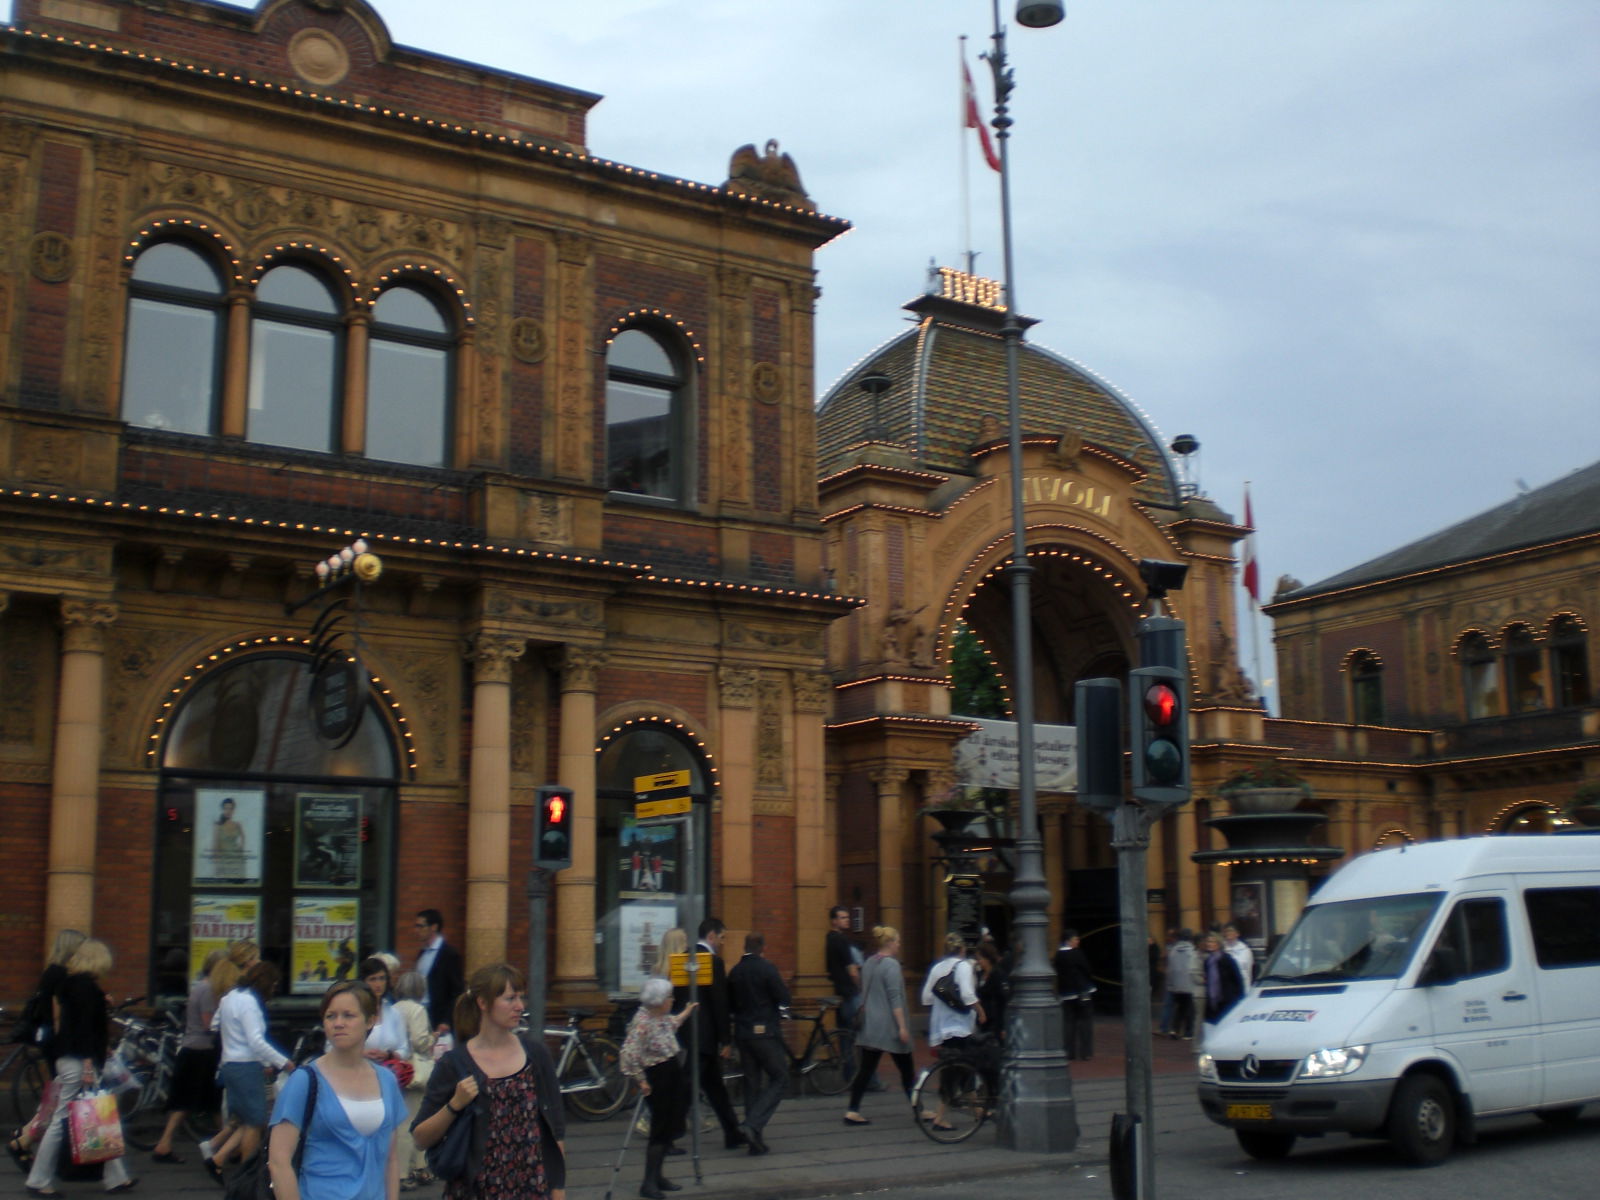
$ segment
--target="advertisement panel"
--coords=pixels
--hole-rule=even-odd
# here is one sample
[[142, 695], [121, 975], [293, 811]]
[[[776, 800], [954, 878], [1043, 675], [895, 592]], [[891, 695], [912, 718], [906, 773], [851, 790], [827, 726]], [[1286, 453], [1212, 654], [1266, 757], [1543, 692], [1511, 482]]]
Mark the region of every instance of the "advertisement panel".
[[291, 954], [291, 993], [306, 995], [320, 995], [330, 983], [352, 978], [357, 962], [356, 952], [359, 918], [359, 900], [349, 897], [297, 897], [294, 902], [294, 915]]

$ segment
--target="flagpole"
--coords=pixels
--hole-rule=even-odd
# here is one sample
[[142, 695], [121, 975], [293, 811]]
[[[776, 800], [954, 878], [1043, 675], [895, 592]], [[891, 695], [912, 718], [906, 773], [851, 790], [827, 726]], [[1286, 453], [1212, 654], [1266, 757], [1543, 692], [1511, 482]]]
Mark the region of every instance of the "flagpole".
[[970, 186], [968, 159], [968, 107], [967, 70], [965, 56], [966, 36], [962, 35], [958, 38], [960, 105], [958, 136], [960, 147], [959, 160], [962, 233], [965, 267], [968, 274], [974, 274], [974, 258], [971, 221]]
[[1246, 480], [1244, 485], [1245, 497], [1246, 522], [1250, 525], [1250, 578], [1247, 582], [1246, 594], [1249, 598], [1249, 620], [1252, 639], [1252, 662], [1254, 677], [1263, 708], [1267, 708], [1266, 701], [1267, 692], [1261, 666], [1259, 631], [1259, 569], [1253, 515], [1249, 494], [1250, 481]]

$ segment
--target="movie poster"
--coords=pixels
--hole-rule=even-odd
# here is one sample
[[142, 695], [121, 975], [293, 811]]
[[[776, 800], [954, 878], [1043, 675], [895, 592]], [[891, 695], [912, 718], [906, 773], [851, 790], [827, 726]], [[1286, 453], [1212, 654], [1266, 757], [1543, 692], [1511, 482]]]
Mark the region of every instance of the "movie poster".
[[262, 879], [262, 857], [265, 793], [258, 790], [222, 789], [196, 789], [195, 796], [192, 883], [197, 888], [224, 886], [260, 886]]
[[260, 943], [260, 899], [256, 896], [222, 895], [193, 895], [191, 902], [191, 917], [189, 955], [189, 980], [197, 978], [208, 955], [216, 949], [226, 950], [232, 942], [245, 939]]
[[624, 818], [619, 837], [619, 856], [616, 867], [619, 898], [625, 901], [674, 897], [682, 886], [682, 829], [678, 821], [640, 824], [630, 818]]
[[1242, 939], [1258, 948], [1265, 946], [1265, 932], [1263, 922], [1264, 882], [1259, 881], [1232, 884], [1231, 901], [1231, 923], [1237, 927]]
[[290, 991], [294, 994], [319, 995], [332, 983], [353, 978], [357, 963], [356, 947], [358, 943], [359, 902], [356, 898], [338, 897], [297, 897], [294, 902]]
[[355, 889], [359, 887], [361, 867], [360, 814], [361, 799], [358, 795], [302, 793], [296, 797], [294, 888]]
[[676, 902], [660, 902], [632, 901], [621, 904], [619, 915], [620, 948], [619, 973], [621, 990], [632, 995], [653, 972], [662, 935], [677, 924]]

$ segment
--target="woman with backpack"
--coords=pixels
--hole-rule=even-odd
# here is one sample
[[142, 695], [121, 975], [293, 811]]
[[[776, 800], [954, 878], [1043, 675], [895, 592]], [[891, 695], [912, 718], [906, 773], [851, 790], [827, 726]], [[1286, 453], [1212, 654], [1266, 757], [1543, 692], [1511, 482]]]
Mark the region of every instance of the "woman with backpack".
[[861, 975], [861, 1022], [855, 1039], [860, 1062], [851, 1087], [849, 1107], [842, 1121], [848, 1126], [863, 1126], [872, 1123], [859, 1112], [861, 1100], [877, 1070], [883, 1053], [890, 1054], [899, 1071], [903, 1087], [908, 1097], [914, 1082], [911, 1035], [908, 1021], [903, 970], [899, 960], [901, 941], [899, 933], [893, 926], [879, 926], [872, 929], [877, 952], [863, 964]]
[[[38, 1048], [47, 1063], [54, 1064], [54, 1001], [58, 990], [68, 975], [66, 964], [86, 939], [86, 935], [76, 930], [64, 929], [55, 936], [50, 954], [35, 991], [25, 1007], [22, 1016], [23, 1036]], [[28, 1131], [36, 1124], [43, 1124], [40, 1115], [35, 1113], [26, 1125], [8, 1141], [7, 1150], [20, 1169], [26, 1172], [32, 1165], [35, 1140]]]

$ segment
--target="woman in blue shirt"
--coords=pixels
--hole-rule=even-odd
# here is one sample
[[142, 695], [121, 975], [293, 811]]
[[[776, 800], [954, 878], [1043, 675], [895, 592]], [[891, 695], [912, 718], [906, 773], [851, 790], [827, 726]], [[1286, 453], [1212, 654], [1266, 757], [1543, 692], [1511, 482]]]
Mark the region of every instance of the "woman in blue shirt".
[[[280, 1200], [398, 1200], [400, 1172], [393, 1133], [406, 1116], [403, 1095], [393, 1074], [364, 1057], [366, 1040], [378, 1018], [378, 1000], [362, 982], [346, 981], [330, 986], [321, 1003], [322, 1022], [329, 1050], [306, 1069], [294, 1072], [282, 1088], [272, 1116], [269, 1162], [276, 1197]], [[318, 1075], [318, 1091], [312, 1113], [306, 1113], [311, 1071]], [[293, 1161], [302, 1134], [306, 1142], [298, 1176]]]

